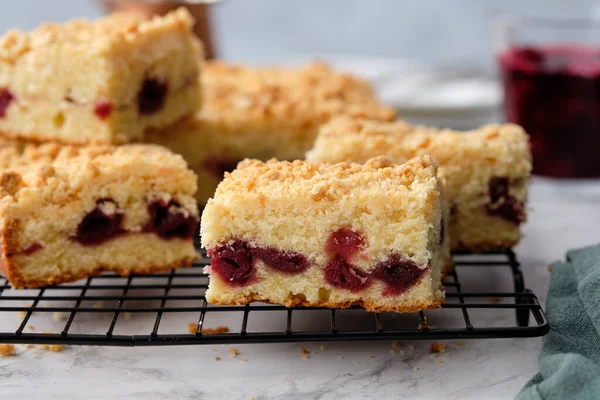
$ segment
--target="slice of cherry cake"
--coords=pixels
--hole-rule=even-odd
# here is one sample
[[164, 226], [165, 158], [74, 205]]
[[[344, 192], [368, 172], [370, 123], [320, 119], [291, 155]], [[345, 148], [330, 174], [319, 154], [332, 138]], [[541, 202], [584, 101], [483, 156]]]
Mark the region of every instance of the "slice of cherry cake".
[[105, 271], [113, 271], [119, 274], [146, 273], [191, 264], [197, 257], [192, 240], [198, 223], [198, 209], [193, 195], [196, 189], [196, 177], [182, 158], [159, 146], [145, 145], [70, 147], [47, 144], [39, 146], [7, 146], [0, 150], [0, 272], [16, 287], [38, 287], [76, 280]]
[[227, 174], [203, 212], [201, 225], [202, 243], [212, 258], [211, 266], [206, 268], [211, 277], [206, 299], [213, 304], [246, 304], [252, 301], [262, 301], [292, 306], [348, 307], [359, 304], [368, 310], [410, 312], [439, 306], [444, 297], [441, 280], [447, 245], [445, 234], [440, 181], [436, 178], [436, 168], [426, 156], [399, 166], [380, 156], [363, 165], [344, 163], [332, 165], [321, 163], [244, 160], [231, 174]]
[[439, 164], [439, 175], [445, 179], [450, 212], [449, 225], [452, 249], [477, 251], [498, 248], [511, 247], [518, 243], [521, 237], [520, 225], [526, 220], [527, 188], [532, 166], [529, 138], [522, 128], [515, 124], [490, 125], [471, 131], [465, 132], [411, 125], [403, 121], [385, 122], [338, 118], [323, 126], [312, 150], [306, 154], [307, 160], [333, 163], [340, 162], [364, 162], [373, 157], [383, 155], [389, 157], [395, 162], [401, 163], [413, 157], [428, 154]]
[[192, 30], [194, 21], [189, 12], [182, 8], [164, 16], [147, 19], [134, 13], [116, 13], [94, 21], [76, 20], [62, 24], [46, 23], [30, 32], [11, 30], [0, 37], [0, 133], [8, 137], [40, 141], [57, 141], [74, 144], [103, 143], [121, 143], [140, 140], [146, 129], [168, 127], [179, 119], [194, 112], [200, 106], [199, 75], [199, 62], [202, 56], [201, 45]]

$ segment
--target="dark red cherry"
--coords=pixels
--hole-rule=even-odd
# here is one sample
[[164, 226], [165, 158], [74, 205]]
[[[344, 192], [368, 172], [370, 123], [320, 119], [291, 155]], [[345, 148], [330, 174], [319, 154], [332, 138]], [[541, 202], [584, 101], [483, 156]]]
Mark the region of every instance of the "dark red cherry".
[[328, 253], [334, 255], [338, 255], [344, 260], [348, 261], [364, 246], [365, 242], [363, 238], [359, 233], [347, 228], [341, 228], [329, 235], [326, 248]]
[[359, 270], [355, 269], [340, 256], [337, 256], [331, 260], [326, 267], [325, 272], [325, 280], [330, 284], [335, 287], [348, 290], [355, 293], [359, 292], [370, 286], [371, 282], [369, 275]]
[[185, 210], [176, 202], [172, 200], [168, 203], [160, 201], [154, 201], [148, 204], [147, 208], [149, 215], [149, 219], [143, 227], [143, 232], [153, 232], [164, 239], [180, 238], [181, 239], [189, 239], [193, 237], [196, 231], [196, 227], [198, 223], [198, 219], [188, 213], [187, 217]]
[[234, 286], [243, 286], [251, 282], [254, 276], [254, 270], [251, 252], [246, 243], [239, 241], [233, 243], [215, 250], [209, 250], [208, 255], [212, 258], [211, 265], [212, 272], [217, 274], [222, 277], [225, 281]]
[[147, 115], [152, 114], [162, 109], [166, 100], [166, 96], [168, 91], [168, 83], [152, 78], [147, 78], [143, 81], [137, 97], [138, 105], [138, 110], [141, 115]]
[[14, 95], [6, 88], [0, 88], [0, 118], [4, 118], [6, 115], [7, 110], [9, 106], [14, 99]]
[[387, 296], [401, 294], [411, 287], [421, 279], [426, 269], [421, 269], [413, 262], [398, 255], [392, 255], [389, 259], [384, 262], [379, 264], [375, 269], [373, 273], [373, 277], [386, 283], [386, 287], [383, 294]]
[[122, 213], [116, 212], [109, 214], [105, 213], [100, 206], [105, 205], [110, 203], [115, 204], [111, 199], [102, 199], [97, 201], [97, 206], [83, 218], [77, 228], [76, 234], [72, 239], [83, 245], [89, 246], [98, 245], [106, 242], [123, 233], [122, 225], [123, 217]]
[[283, 252], [275, 249], [267, 248], [252, 248], [250, 251], [254, 260], [259, 259], [263, 261], [267, 266], [278, 271], [290, 274], [296, 274], [305, 271], [308, 267], [308, 262], [305, 256], [299, 253], [291, 252]]

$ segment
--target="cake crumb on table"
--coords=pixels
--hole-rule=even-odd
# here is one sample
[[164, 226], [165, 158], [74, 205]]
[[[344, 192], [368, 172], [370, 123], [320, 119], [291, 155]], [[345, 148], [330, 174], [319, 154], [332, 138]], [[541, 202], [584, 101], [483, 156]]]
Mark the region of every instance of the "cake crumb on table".
[[219, 356], [215, 357], [216, 362], [217, 361], [220, 361], [221, 359], [221, 357], [217, 357]]
[[397, 349], [401, 348], [401, 343], [397, 341], [393, 341], [395, 342], [392, 342], [392, 347], [393, 349]]
[[552, 267], [550, 264], [547, 268], [548, 272], [551, 272], [552, 271]]
[[370, 358], [374, 359], [376, 357], [374, 355], [370, 355]]
[[237, 349], [233, 348], [232, 347], [229, 351], [229, 355], [231, 358], [235, 358], [239, 355], [239, 351]]
[[18, 318], [21, 320], [25, 318], [27, 314], [27, 312], [25, 311], [18, 311], [17, 314]]
[[417, 371], [419, 368], [416, 366], [412, 366], [412, 370], [415, 371]]
[[227, 326], [219, 326], [215, 328], [204, 328], [201, 330], [202, 334], [223, 334], [231, 332]]
[[246, 358], [240, 358], [240, 361], [244, 362], [248, 362], [248, 359]]
[[458, 348], [459, 347], [462, 347], [464, 344], [465, 343], [461, 340], [460, 339], [457, 343]]
[[327, 345], [324, 344], [320, 346], [320, 350], [323, 350], [327, 348]]
[[36, 329], [34, 325], [28, 325], [27, 328], [28, 330], [33, 331]]
[[305, 359], [309, 359], [310, 357], [310, 352], [308, 351], [303, 347], [301, 349], [302, 357]]
[[63, 350], [63, 346], [61, 345], [53, 344], [47, 345], [49, 344], [44, 344], [35, 346], [37, 348], [48, 351], [55, 352], [60, 352]]
[[444, 362], [440, 359], [436, 359], [436, 364], [438, 364], [438, 365], [443, 363]]
[[124, 319], [127, 320], [131, 320], [132, 316], [132, 313], [128, 312], [124, 312], [126, 313], [123, 313]]
[[431, 346], [431, 354], [438, 353], [444, 353], [445, 351], [446, 346], [445, 344], [437, 343], [432, 343]]
[[14, 356], [16, 354], [15, 351], [15, 346], [12, 344], [0, 344], [0, 357]]

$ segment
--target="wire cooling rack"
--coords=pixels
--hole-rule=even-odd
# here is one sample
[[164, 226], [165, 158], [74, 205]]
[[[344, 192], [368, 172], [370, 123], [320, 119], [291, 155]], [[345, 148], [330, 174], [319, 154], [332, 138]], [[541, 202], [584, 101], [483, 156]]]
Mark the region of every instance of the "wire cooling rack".
[[[282, 306], [257, 303], [244, 306], [220, 306], [208, 304], [204, 296], [209, 280], [202, 268], [211, 262], [204, 254], [192, 268], [174, 269], [167, 273], [123, 277], [107, 274], [70, 284], [33, 290], [14, 290], [7, 281], [0, 282], [0, 343], [136, 346], [199, 344], [265, 343], [270, 342], [355, 341], [415, 339], [499, 338], [543, 336], [549, 329], [547, 320], [535, 294], [525, 288], [519, 263], [511, 250], [477, 254], [457, 253], [453, 255], [456, 265], [445, 281], [446, 301], [442, 308], [409, 314], [385, 313], [369, 313], [358, 307], [348, 309], [300, 308], [289, 309]], [[216, 333], [208, 328], [227, 326], [228, 333]]]

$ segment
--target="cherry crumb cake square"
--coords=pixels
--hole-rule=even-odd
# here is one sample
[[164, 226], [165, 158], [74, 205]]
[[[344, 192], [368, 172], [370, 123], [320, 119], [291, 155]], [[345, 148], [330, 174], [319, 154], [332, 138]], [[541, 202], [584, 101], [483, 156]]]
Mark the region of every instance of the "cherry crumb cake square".
[[446, 253], [445, 234], [440, 181], [436, 178], [436, 168], [427, 157], [414, 159], [403, 165], [395, 165], [382, 156], [363, 164], [340, 163], [332, 165], [321, 163], [244, 160], [231, 174], [227, 173], [203, 212], [201, 227], [202, 243], [212, 258], [211, 265], [206, 269], [211, 276], [206, 298], [212, 304], [246, 304], [254, 300], [291, 306], [349, 307], [357, 304], [371, 311], [411, 312], [439, 306], [444, 297], [441, 281]]
[[196, 189], [196, 177], [182, 158], [159, 146], [139, 145], [74, 147], [46, 144], [38, 147], [29, 145], [22, 148], [7, 146], [0, 150], [0, 255], [0, 272], [17, 288], [47, 286], [76, 280], [105, 271], [113, 271], [121, 275], [153, 272], [191, 264], [198, 258], [192, 241], [198, 221], [198, 210], [193, 194]]
[[390, 120], [396, 117], [394, 110], [379, 103], [367, 81], [334, 70], [325, 64], [316, 62], [306, 66], [294, 68], [244, 67], [211, 60], [203, 66], [201, 79], [203, 96], [203, 106], [194, 116], [184, 119], [166, 131], [154, 131], [147, 136], [146, 141], [163, 145], [183, 156], [199, 177], [198, 202], [204, 205], [213, 194], [225, 171], [232, 171], [240, 160], [251, 158], [265, 161], [271, 158], [282, 160], [302, 159], [305, 153], [312, 146], [320, 125], [337, 115], [345, 115], [382, 120]]
[[392, 122], [363, 121], [346, 118], [338, 118], [323, 126], [313, 148], [306, 156], [307, 160], [335, 163], [340, 162], [364, 162], [375, 156], [384, 155], [399, 163], [420, 155], [429, 154], [439, 165], [439, 175], [445, 179], [450, 210], [449, 228], [452, 248], [458, 250], [469, 250], [474, 251], [513, 247], [521, 238], [520, 225], [526, 220], [527, 188], [532, 166], [528, 136], [521, 127], [513, 124], [489, 125], [473, 131], [463, 132], [412, 125], [402, 121]]
[[134, 14], [117, 13], [92, 22], [85, 20], [75, 20], [62, 25], [47, 23], [28, 33], [12, 30], [0, 37], [0, 133], [6, 136], [41, 141], [53, 140], [73, 144], [102, 143], [122, 143], [141, 139], [145, 129], [166, 127], [198, 109], [200, 102], [198, 77], [199, 62], [202, 57], [201, 44], [192, 33], [193, 17], [183, 8], [161, 17], [145, 19]]

